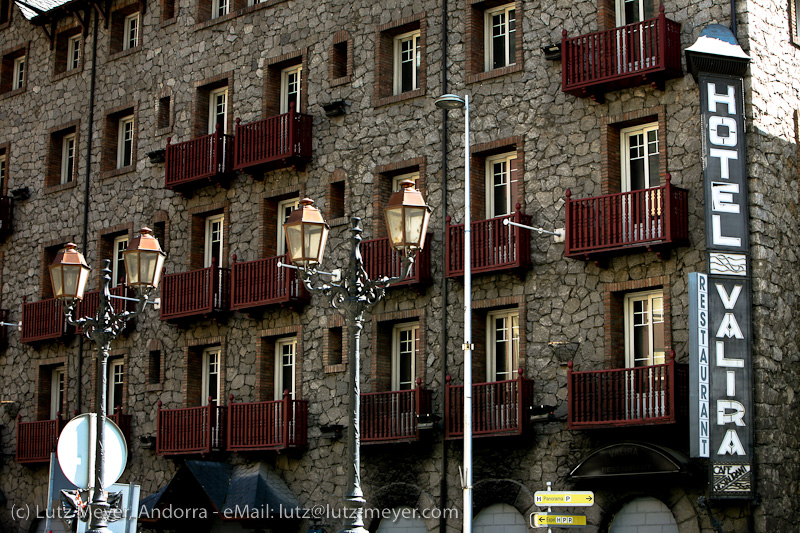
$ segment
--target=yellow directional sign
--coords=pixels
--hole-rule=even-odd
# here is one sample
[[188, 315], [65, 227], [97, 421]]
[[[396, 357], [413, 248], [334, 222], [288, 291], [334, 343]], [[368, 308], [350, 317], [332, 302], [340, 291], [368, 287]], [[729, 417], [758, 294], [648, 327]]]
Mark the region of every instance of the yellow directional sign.
[[592, 491], [535, 491], [535, 505], [542, 507], [571, 506], [592, 506], [594, 503], [594, 495]]
[[585, 515], [560, 515], [544, 513], [537, 513], [531, 516], [531, 527], [538, 527], [574, 528], [587, 526]]

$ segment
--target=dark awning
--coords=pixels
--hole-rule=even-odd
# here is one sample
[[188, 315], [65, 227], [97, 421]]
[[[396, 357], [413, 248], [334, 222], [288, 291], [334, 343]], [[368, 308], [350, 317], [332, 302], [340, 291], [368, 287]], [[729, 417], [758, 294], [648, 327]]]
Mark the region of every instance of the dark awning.
[[687, 457], [679, 452], [655, 444], [636, 442], [622, 442], [605, 446], [595, 450], [583, 459], [569, 474], [570, 479], [590, 479], [613, 478], [628, 476], [658, 475], [673, 474], [688, 474], [691, 463]]

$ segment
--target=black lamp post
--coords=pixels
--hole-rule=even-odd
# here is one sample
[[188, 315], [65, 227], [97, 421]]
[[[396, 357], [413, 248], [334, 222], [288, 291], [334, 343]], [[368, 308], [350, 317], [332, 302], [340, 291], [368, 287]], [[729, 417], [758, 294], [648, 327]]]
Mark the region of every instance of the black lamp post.
[[342, 533], [366, 533], [363, 520], [364, 495], [361, 488], [360, 465], [360, 337], [364, 321], [364, 312], [382, 299], [388, 287], [406, 278], [413, 267], [416, 252], [423, 248], [431, 209], [427, 205], [412, 181], [403, 181], [401, 190], [392, 194], [385, 210], [385, 214], [390, 243], [403, 257], [402, 275], [394, 278], [383, 277], [371, 281], [365, 270], [360, 248], [361, 236], [360, 218], [352, 216], [351, 239], [352, 248], [349, 263], [344, 269], [340, 280], [335, 278], [329, 283], [316, 287], [312, 286], [311, 278], [321, 273], [317, 268], [321, 263], [329, 229], [321, 214], [310, 199], [303, 199], [299, 208], [292, 213], [284, 226], [290, 259], [298, 268], [300, 278], [310, 292], [321, 292], [329, 297], [332, 306], [345, 311], [350, 337], [349, 369], [350, 373], [348, 445], [349, 460], [348, 483], [344, 503], [350, 510]]
[[110, 260], [104, 260], [102, 289], [99, 296], [99, 304], [94, 316], [73, 319], [74, 308], [83, 297], [90, 268], [75, 244], [69, 243], [59, 252], [50, 268], [50, 274], [56, 299], [62, 300], [67, 321], [72, 325], [82, 327], [86, 336], [98, 346], [96, 392], [96, 435], [94, 483], [89, 509], [90, 515], [87, 533], [110, 533], [107, 524], [109, 506], [104, 489], [104, 458], [106, 407], [106, 373], [110, 345], [131, 318], [141, 313], [149, 299], [151, 293], [158, 285], [166, 253], [162, 251], [157, 240], [149, 228], [142, 228], [139, 236], [130, 243], [124, 255], [128, 284], [137, 288], [139, 292], [137, 310], [116, 312], [111, 304], [110, 285], [111, 279]]

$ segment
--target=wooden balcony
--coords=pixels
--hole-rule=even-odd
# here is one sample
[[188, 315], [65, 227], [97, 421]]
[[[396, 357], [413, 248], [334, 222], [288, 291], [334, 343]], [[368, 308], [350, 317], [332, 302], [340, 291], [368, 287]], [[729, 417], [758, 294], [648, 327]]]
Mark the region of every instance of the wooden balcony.
[[60, 416], [56, 419], [39, 421], [23, 422], [20, 415], [17, 425], [16, 458], [16, 463], [35, 463], [50, 462], [50, 453], [55, 451], [59, 435], [66, 423]]
[[289, 112], [247, 124], [241, 124], [240, 119], [236, 119], [234, 161], [233, 169], [251, 172], [255, 170], [266, 171], [295, 166], [302, 170], [312, 158], [312, 116], [295, 112], [293, 103]]
[[432, 391], [421, 388], [421, 380], [417, 379], [417, 388], [409, 390], [361, 394], [361, 440], [364, 444], [373, 443], [404, 442], [418, 441], [420, 437], [420, 422], [429, 422], [432, 418]]
[[[533, 403], [533, 380], [524, 378], [521, 367], [518, 372], [520, 377], [513, 380], [473, 384], [473, 437], [510, 436], [523, 434], [530, 425]], [[445, 439], [463, 438], [464, 410], [463, 385], [451, 385], [451, 376], [447, 376], [445, 388]]]
[[568, 367], [568, 429], [608, 428], [668, 424], [687, 419], [689, 394], [688, 379], [688, 365], [675, 363], [674, 354], [670, 354], [669, 360], [666, 364], [620, 369], [574, 372], [571, 360]]
[[287, 391], [285, 391], [283, 400], [245, 403], [233, 403], [233, 395], [229, 407], [229, 413], [227, 427], [227, 451], [244, 452], [249, 451], [282, 450], [293, 448], [303, 448], [307, 446], [308, 402], [304, 400], [292, 400]]
[[[505, 218], [518, 223], [529, 225], [531, 220], [530, 216], [521, 213], [519, 203], [517, 209], [514, 214], [471, 223], [471, 272], [474, 274], [490, 272], [512, 271], [518, 274], [531, 267], [530, 252], [530, 230], [502, 223]], [[451, 224], [449, 216], [447, 216], [446, 260], [447, 277], [459, 277], [464, 275], [464, 224]]]
[[225, 434], [227, 409], [223, 406], [216, 406], [214, 402], [209, 402], [206, 406], [174, 409], [161, 409], [162, 404], [159, 400], [157, 418], [157, 434], [156, 453], [160, 455], [177, 455], [206, 454], [225, 449]]
[[114, 422], [120, 429], [124, 436], [127, 442], [130, 438], [131, 423], [132, 421], [132, 415], [123, 413], [121, 409], [117, 409], [115, 413], [108, 415], [107, 414], [107, 418]]
[[568, 39], [566, 29], [562, 33], [561, 53], [562, 57], [562, 91], [580, 97], [589, 97], [602, 103], [606, 92], [648, 84], [663, 90], [666, 80], [682, 76], [681, 55], [680, 24], [666, 18], [662, 5], [658, 16], [645, 21]]
[[688, 191], [672, 186], [668, 175], [665, 185], [653, 188], [575, 200], [571, 198], [571, 191], [566, 191], [566, 220], [565, 257], [595, 261], [611, 256], [651, 250], [667, 256], [671, 249], [688, 244]]
[[202, 318], [229, 310], [230, 292], [230, 270], [212, 266], [203, 269], [182, 273], [164, 275], [162, 285], [162, 303], [160, 315], [161, 320], [179, 322], [189, 319]]
[[12, 197], [6, 196], [0, 196], [0, 242], [2, 242], [13, 232], [13, 212], [14, 202]]
[[213, 183], [219, 183], [226, 184], [232, 173], [232, 166], [231, 153], [233, 142], [233, 136], [224, 134], [219, 125], [214, 133], [177, 144], [171, 144], [171, 138], [168, 138], [165, 156], [165, 187], [183, 194], [189, 194], [193, 191]]
[[284, 305], [297, 308], [301, 307], [309, 302], [309, 295], [305, 287], [298, 277], [296, 270], [288, 268], [280, 268], [276, 265], [280, 262], [286, 264], [290, 263], [288, 255], [283, 255], [252, 261], [238, 263], [234, 254], [231, 272], [231, 310], [238, 310], [252, 309], [274, 305]]
[[[99, 306], [100, 294], [101, 290], [86, 292], [82, 301], [76, 306], [74, 316], [78, 318], [89, 316], [94, 316]], [[114, 310], [118, 312], [123, 311], [134, 311], [136, 306], [136, 302], [111, 298], [111, 304]], [[118, 296], [130, 298], [135, 298], [136, 294], [134, 290], [124, 285], [120, 285], [110, 289], [111, 296]], [[83, 328], [77, 327], [75, 332], [79, 335], [83, 334]], [[123, 333], [128, 331], [132, 323], [129, 321], [126, 325]]]
[[[392, 248], [388, 237], [362, 241], [361, 246], [362, 257], [364, 262], [364, 267], [370, 279], [376, 279], [384, 276], [390, 278], [402, 275], [402, 256]], [[427, 245], [422, 251], [417, 253], [415, 263], [408, 277], [392, 286], [413, 286], [417, 287], [431, 283], [430, 266], [430, 244], [433, 237], [429, 232], [426, 238]]]
[[21, 342], [30, 344], [48, 340], [58, 339], [69, 333], [70, 329], [67, 325], [62, 305], [55, 297], [35, 302], [23, 303], [22, 316], [22, 325]]

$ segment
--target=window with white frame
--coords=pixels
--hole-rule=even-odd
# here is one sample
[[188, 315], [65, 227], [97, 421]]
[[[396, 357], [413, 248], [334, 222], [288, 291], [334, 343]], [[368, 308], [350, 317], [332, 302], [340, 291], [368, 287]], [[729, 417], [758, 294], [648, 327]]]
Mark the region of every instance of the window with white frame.
[[626, 366], [630, 368], [662, 364], [665, 363], [664, 299], [662, 290], [626, 294], [624, 301], [625, 325], [625, 344]]
[[115, 414], [122, 408], [123, 402], [124, 376], [124, 363], [122, 358], [109, 360], [108, 367], [108, 375], [107, 382], [108, 386], [107, 397], [107, 414]]
[[221, 357], [221, 348], [218, 346], [205, 348], [202, 355], [202, 392], [201, 405], [208, 405], [209, 399], [218, 405], [221, 393], [220, 369]]
[[209, 105], [208, 134], [215, 133], [217, 124], [219, 124], [221, 132], [224, 133], [226, 128], [228, 108], [228, 89], [227, 86], [212, 90], [209, 94]]
[[277, 217], [277, 255], [282, 255], [286, 253], [286, 240], [285, 236], [284, 225], [293, 211], [297, 209], [299, 205], [299, 198], [293, 198], [278, 202]]
[[620, 133], [622, 192], [646, 189], [660, 186], [660, 160], [658, 134], [658, 124], [653, 122], [648, 124], [622, 129]]
[[58, 417], [59, 413], [63, 413], [64, 409], [65, 389], [65, 371], [64, 367], [58, 367], [53, 369], [51, 373], [50, 392], [50, 407], [49, 411], [50, 415], [50, 419], [54, 419]]
[[484, 23], [485, 31], [485, 67], [487, 71], [512, 65], [516, 63], [516, 30], [515, 7], [514, 3], [486, 10]]
[[517, 180], [512, 168], [516, 155], [515, 151], [486, 158], [486, 218], [493, 218], [508, 215], [514, 212], [512, 191]]
[[76, 149], [76, 133], [71, 133], [66, 135], [62, 139], [61, 153], [60, 184], [66, 184], [72, 182], [74, 177]]
[[616, 0], [616, 18], [617, 26], [621, 26], [641, 22], [649, 19], [655, 17], [655, 8], [653, 0]]
[[297, 337], [278, 339], [275, 344], [274, 381], [274, 400], [282, 400], [285, 389], [289, 391], [290, 398], [294, 399], [295, 395], [296, 350], [297, 348]]
[[393, 329], [392, 350], [392, 363], [391, 386], [393, 391], [404, 390], [410, 390], [415, 387], [416, 367], [416, 339], [419, 326], [415, 323], [403, 324], [395, 325]]
[[128, 245], [128, 235], [122, 235], [114, 238], [113, 242], [111, 286], [116, 287], [122, 283], [126, 274], [124, 263], [124, 253]]
[[518, 377], [519, 359], [519, 312], [515, 309], [495, 311], [489, 313], [487, 317], [487, 382], [516, 379]]
[[414, 182], [415, 184], [419, 178], [419, 172], [418, 171], [414, 172], [395, 176], [392, 179], [392, 192], [396, 192], [401, 190], [401, 182], [407, 180]]
[[230, 0], [212, 0], [212, 18], [218, 18], [227, 15], [230, 11]]
[[139, 45], [140, 31], [140, 13], [136, 12], [125, 17], [124, 21], [122, 50], [126, 50], [134, 48]]
[[81, 46], [81, 34], [70, 36], [67, 42], [66, 70], [68, 71], [73, 70], [78, 68], [80, 64]]
[[14, 59], [13, 68], [12, 86], [12, 90], [16, 90], [22, 88], [24, 84], [25, 80], [26, 70], [26, 56], [23, 55]]
[[420, 31], [415, 31], [400, 35], [394, 38], [394, 95], [415, 90], [419, 88], [419, 82], [421, 58], [420, 41]]
[[301, 81], [302, 65], [295, 65], [281, 70], [280, 105], [280, 114], [289, 112], [290, 106], [294, 102], [296, 112], [300, 112], [301, 98]]
[[204, 268], [208, 268], [213, 264], [218, 267], [222, 266], [223, 253], [224, 223], [224, 214], [211, 215], [205, 219], [205, 229]]
[[135, 126], [133, 114], [119, 119], [118, 125], [117, 148], [117, 163], [116, 168], [123, 168], [133, 164], [134, 129]]

